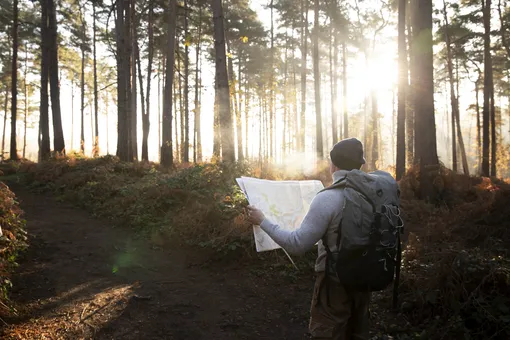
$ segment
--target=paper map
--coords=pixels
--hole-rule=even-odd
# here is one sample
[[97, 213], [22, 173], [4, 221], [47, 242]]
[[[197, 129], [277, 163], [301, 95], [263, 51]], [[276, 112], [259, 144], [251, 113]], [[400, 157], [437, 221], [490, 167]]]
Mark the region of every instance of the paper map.
[[[294, 230], [298, 228], [307, 212], [312, 200], [317, 193], [324, 188], [322, 183], [316, 180], [296, 181], [277, 181], [265, 180], [247, 177], [241, 177], [236, 180], [241, 189], [246, 195], [250, 205], [260, 209], [269, 220], [283, 228], [289, 230]], [[259, 226], [253, 226], [254, 235], [257, 252], [272, 250], [280, 248]]]

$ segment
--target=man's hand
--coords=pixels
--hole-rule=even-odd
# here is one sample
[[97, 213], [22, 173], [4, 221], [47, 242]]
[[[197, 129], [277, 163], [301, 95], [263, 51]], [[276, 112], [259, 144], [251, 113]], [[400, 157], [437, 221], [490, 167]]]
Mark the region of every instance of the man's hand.
[[260, 225], [265, 218], [264, 214], [258, 209], [252, 206], [249, 206], [247, 207], [248, 211], [248, 218], [249, 222], [255, 225]]

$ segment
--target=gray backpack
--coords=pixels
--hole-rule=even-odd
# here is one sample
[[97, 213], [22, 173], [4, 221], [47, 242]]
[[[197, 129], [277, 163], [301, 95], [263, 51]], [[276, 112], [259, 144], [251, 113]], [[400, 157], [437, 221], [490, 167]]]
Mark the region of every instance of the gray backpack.
[[[397, 286], [400, 271], [401, 249], [400, 235], [403, 231], [403, 222], [400, 216], [399, 201], [400, 191], [397, 183], [389, 173], [382, 171], [367, 173], [357, 170], [352, 170], [345, 176], [323, 190], [343, 189], [345, 199], [341, 221], [338, 227], [336, 245], [337, 251], [331, 252], [325, 234], [323, 241], [327, 254], [326, 263], [327, 273], [337, 278], [347, 290], [368, 292], [383, 290], [397, 277], [395, 281]], [[393, 301], [396, 303], [396, 289]]]

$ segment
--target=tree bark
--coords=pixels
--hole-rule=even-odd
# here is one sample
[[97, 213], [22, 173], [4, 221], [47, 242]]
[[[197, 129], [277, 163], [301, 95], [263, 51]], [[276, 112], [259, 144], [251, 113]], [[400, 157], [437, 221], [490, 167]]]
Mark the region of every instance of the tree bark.
[[213, 10], [214, 32], [215, 47], [216, 69], [216, 91], [218, 98], [219, 114], [221, 137], [221, 144], [222, 160], [229, 162], [235, 162], [235, 151], [233, 138], [232, 119], [230, 108], [229, 89], [226, 60], [224, 19], [222, 1], [220, 0], [213, 0], [212, 5]]
[[[85, 49], [83, 45], [82, 44], [81, 52], [82, 56], [81, 61], [81, 101], [80, 108], [81, 116], [80, 149], [81, 153], [84, 154], [85, 150], [85, 144], [84, 121], [85, 99], [85, 79], [84, 81], [85, 73]], [[81, 43], [84, 44], [84, 42]]]
[[[145, 106], [146, 100], [144, 92], [143, 79], [141, 64], [139, 47], [137, 42], [135, 39], [135, 55], [136, 61], [138, 68], [138, 77], [140, 92], [141, 103], [142, 119], [142, 132], [143, 136], [142, 145], [142, 160], [148, 161], [148, 147], [146, 151], [144, 156], [144, 143], [147, 148], [147, 141], [146, 137], [144, 128], [145, 128], [148, 123], [144, 121], [148, 119], [148, 114]], [[148, 82], [149, 80], [150, 73], [148, 74]]]
[[347, 51], [345, 39], [342, 44], [342, 87], [343, 95], [342, 93], [343, 101], [342, 99], [343, 105], [343, 138], [345, 139], [349, 137], [348, 124], [348, 120], [347, 97]]
[[275, 84], [274, 75], [274, 53], [275, 55], [274, 46], [274, 23], [273, 10], [274, 12], [273, 0], [271, 0], [270, 5], [270, 19], [271, 23], [270, 34], [270, 78], [269, 83], [270, 89], [269, 116], [269, 134], [270, 148], [269, 157], [272, 161], [275, 156], [273, 152], [274, 148], [274, 133], [275, 105], [275, 92], [274, 88]]
[[337, 49], [337, 43], [336, 32], [334, 32], [332, 27], [332, 23], [330, 23], [330, 33], [329, 56], [330, 71], [331, 103], [332, 131], [332, 142], [333, 146], [338, 140], [337, 113], [336, 107], [337, 89], [337, 78], [336, 65], [338, 56]]
[[29, 103], [28, 92], [27, 77], [28, 69], [27, 65], [28, 59], [28, 49], [26, 41], [25, 43], [25, 50], [24, 71], [24, 124], [23, 145], [23, 149], [22, 158], [25, 159], [26, 157], [27, 135], [27, 127], [28, 107]]
[[484, 25], [484, 90], [483, 97], [484, 95], [483, 112], [483, 139], [482, 162], [482, 168], [481, 175], [488, 177], [490, 174], [489, 152], [490, 148], [490, 136], [489, 134], [491, 102], [491, 86], [492, 64], [490, 47], [490, 18], [491, 0], [482, 0], [483, 17]]
[[307, 75], [307, 57], [308, 51], [307, 47], [308, 43], [307, 29], [308, 21], [308, 0], [301, 0], [301, 11], [305, 13], [301, 16], [303, 17], [302, 23], [301, 34], [301, 99], [300, 122], [300, 128], [299, 149], [300, 153], [305, 151], [305, 143], [306, 121], [306, 107]]
[[[148, 152], [148, 140], [150, 129], [150, 97], [151, 91], [152, 69], [153, 65], [154, 45], [154, 39], [153, 28], [154, 24], [153, 20], [154, 14], [154, 3], [151, 1], [149, 1], [148, 30], [148, 62], [147, 73], [146, 108], [145, 112], [142, 116], [142, 160], [149, 161]], [[160, 97], [159, 88], [160, 84], [159, 83], [160, 77], [158, 68], [158, 108], [159, 106], [159, 95]], [[160, 137], [158, 133], [158, 146], [160, 142]], [[160, 114], [158, 109], [158, 121]]]
[[195, 55], [196, 53], [195, 82], [195, 93], [194, 132], [194, 136], [195, 141], [194, 146], [194, 163], [202, 162], [202, 156], [201, 133], [201, 112], [200, 97], [199, 95], [201, 91], [200, 84], [200, 52], [201, 44], [202, 22], [202, 5], [198, 4], [199, 8], [198, 21], [197, 41]]
[[432, 22], [432, 0], [423, 0], [421, 1], [413, 1], [413, 6], [415, 6], [413, 13], [413, 34], [415, 38], [420, 37], [422, 44], [420, 49], [413, 49], [414, 58], [412, 59], [415, 64], [415, 84], [413, 97], [415, 105], [415, 131], [419, 129], [420, 133], [415, 134], [416, 157], [420, 160], [420, 194], [422, 199], [431, 201], [435, 201], [436, 197], [436, 193], [433, 183], [434, 173], [437, 169], [439, 163], [437, 154], [434, 103], [433, 55]]
[[41, 0], [41, 58], [41, 78], [40, 101], [40, 129], [39, 133], [40, 143], [40, 153], [39, 151], [40, 160], [45, 160], [49, 158], [51, 151], [50, 147], [49, 126], [49, 95], [48, 91], [49, 65], [49, 45], [48, 10], [48, 0]]
[[128, 34], [129, 40], [127, 41], [131, 41], [129, 53], [130, 59], [131, 75], [129, 96], [130, 96], [131, 108], [129, 112], [129, 137], [130, 151], [131, 153], [129, 161], [138, 160], [137, 127], [137, 78], [136, 55], [136, 48], [138, 36], [137, 37], [136, 13], [135, 0], [130, 0], [129, 13], [130, 19], [126, 34]]
[[479, 92], [480, 74], [479, 76], [475, 83], [476, 108], [476, 115], [477, 137], [477, 155], [478, 171], [479, 175], [481, 173], [482, 159], [481, 132], [481, 127], [479, 97]]
[[167, 44], [166, 69], [165, 92], [164, 96], [163, 119], [163, 139], [161, 149], [161, 164], [164, 166], [173, 166], [172, 125], [172, 88], [174, 80], [175, 40], [176, 22], [176, 0], [168, 0], [168, 8], [167, 12], [168, 19], [167, 26]]
[[96, 157], [99, 155], [99, 127], [98, 110], [99, 112], [98, 103], [98, 90], [97, 71], [97, 67], [96, 44], [96, 30], [97, 32], [96, 23], [96, 2], [92, 0], [93, 14], [93, 67], [94, 89], [94, 109], [95, 125], [93, 156]]
[[[406, 161], [409, 168], [417, 163], [414, 156], [415, 150], [415, 143], [414, 126], [415, 122], [414, 97], [415, 78], [416, 80], [415, 71], [416, 64], [414, 61], [414, 53], [413, 49], [414, 37], [414, 32], [411, 23], [412, 15], [409, 16], [409, 22], [407, 26], [408, 38], [409, 71], [410, 81], [407, 90], [406, 98], [407, 102], [406, 113], [406, 136], [407, 140], [406, 147]], [[413, 6], [410, 6], [409, 13], [412, 14]]]
[[399, 0], [398, 5], [398, 48], [399, 70], [398, 97], [397, 129], [396, 162], [396, 179], [400, 180], [405, 173], [406, 155], [405, 126], [406, 120], [406, 90], [408, 87], [408, 64], [407, 57], [406, 34], [406, 8], [407, 0]]
[[322, 130], [321, 102], [320, 89], [320, 81], [319, 58], [319, 0], [315, 0], [314, 5], [314, 35], [313, 58], [314, 79], [315, 89], [315, 97], [316, 131], [316, 151], [318, 160], [322, 160], [324, 156]]
[[[184, 133], [183, 162], [189, 163], [189, 48], [188, 43], [185, 43], [184, 60], [184, 124]], [[184, 19], [184, 31], [185, 39], [188, 39], [188, 12], [189, 11], [185, 10]], [[188, 4], [187, 0], [184, 0], [184, 6], [187, 10]]]
[[58, 47], [57, 30], [56, 9], [54, 0], [48, 0], [49, 28], [49, 33], [50, 39], [49, 54], [50, 58], [49, 67], [49, 73], [51, 101], [54, 142], [54, 151], [58, 153], [65, 153], [65, 145], [62, 125], [60, 103], [60, 90], [58, 66]]
[[2, 140], [1, 153], [2, 151], [1, 159], [4, 160], [5, 158], [5, 141], [6, 129], [7, 119], [8, 111], [7, 113], [8, 107], [8, 103], [9, 99], [8, 95], [9, 91], [8, 87], [6, 84], [5, 91], [4, 110], [3, 125]]
[[18, 160], [16, 134], [17, 106], [17, 78], [18, 34], [18, 0], [13, 0], [13, 16], [12, 35], [13, 39], [12, 52], [13, 50], [12, 57], [11, 80], [12, 81], [11, 90], [11, 130], [10, 153], [10, 160]]

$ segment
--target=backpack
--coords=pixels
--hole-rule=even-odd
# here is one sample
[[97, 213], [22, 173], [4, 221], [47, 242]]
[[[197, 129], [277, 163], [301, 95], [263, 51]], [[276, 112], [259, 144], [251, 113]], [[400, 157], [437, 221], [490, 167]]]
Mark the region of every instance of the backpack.
[[389, 173], [382, 171], [367, 173], [357, 170], [352, 170], [339, 180], [323, 190], [343, 189], [345, 199], [341, 221], [337, 230], [336, 251], [332, 252], [328, 245], [326, 232], [322, 240], [327, 253], [326, 262], [326, 274], [335, 278], [349, 291], [366, 292], [380, 291], [386, 288], [395, 280], [394, 303], [396, 305], [398, 280], [400, 272], [401, 250], [400, 234], [403, 233], [403, 222], [400, 216], [399, 199], [400, 193], [398, 184]]

